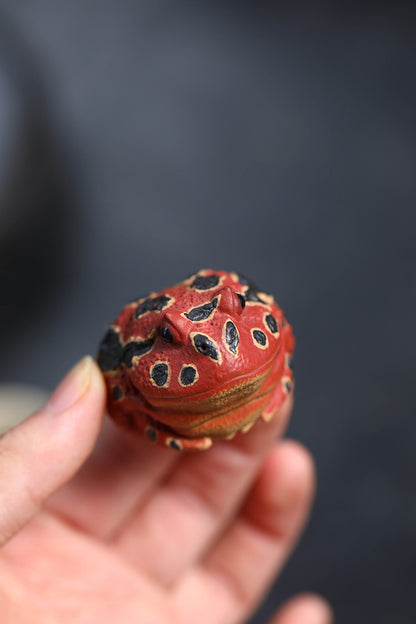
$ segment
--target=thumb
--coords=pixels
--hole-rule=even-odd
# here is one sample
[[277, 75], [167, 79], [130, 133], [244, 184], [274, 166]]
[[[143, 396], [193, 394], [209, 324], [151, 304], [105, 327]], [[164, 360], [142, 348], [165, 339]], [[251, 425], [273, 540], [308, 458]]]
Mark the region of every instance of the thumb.
[[48, 496], [70, 479], [88, 456], [95, 442], [102, 420], [105, 408], [105, 388], [102, 376], [93, 358], [87, 356], [72, 369], [54, 392], [44, 407], [24, 421], [0, 437], [0, 547], [11, 537], [36, 513]]

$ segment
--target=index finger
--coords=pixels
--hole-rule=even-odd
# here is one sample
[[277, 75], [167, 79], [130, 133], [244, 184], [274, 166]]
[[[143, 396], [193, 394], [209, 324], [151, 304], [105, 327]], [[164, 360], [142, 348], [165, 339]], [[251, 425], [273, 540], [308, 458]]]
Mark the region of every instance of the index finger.
[[0, 546], [19, 530], [38, 510], [49, 496], [72, 476], [89, 454], [96, 439], [104, 412], [105, 390], [101, 374], [91, 357], [82, 360], [66, 377], [43, 408], [15, 427], [6, 432], [0, 439]]

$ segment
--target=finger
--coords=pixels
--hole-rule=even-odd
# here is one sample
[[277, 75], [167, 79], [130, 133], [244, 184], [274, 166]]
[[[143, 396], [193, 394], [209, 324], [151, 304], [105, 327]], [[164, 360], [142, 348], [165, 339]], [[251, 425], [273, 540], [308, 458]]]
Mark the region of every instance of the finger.
[[[232, 526], [227, 530], [201, 564], [188, 574], [178, 586], [175, 595], [175, 604], [184, 620], [216, 624], [239, 622], [247, 618], [261, 598], [277, 572], [281, 569], [294, 546], [308, 515], [314, 487], [314, 473], [312, 461], [307, 451], [295, 442], [280, 442], [269, 455], [243, 509]], [[210, 605], [209, 620], [206, 605]]]
[[[273, 444], [277, 434], [281, 432], [288, 420], [293, 401], [291, 397], [271, 422], [258, 421], [249, 434], [238, 434], [233, 441], [216, 441], [211, 449], [197, 454], [188, 454], [181, 459], [172, 475], [145, 505], [140, 505], [129, 521], [114, 537], [114, 543], [124, 556], [130, 559], [156, 581], [168, 586], [198, 559], [218, 533], [222, 530], [241, 503], [252, 483], [264, 456]], [[155, 557], [155, 552], [163, 553], [163, 557]]]
[[333, 621], [333, 614], [331, 609], [327, 602], [319, 596], [311, 594], [305, 594], [294, 598], [290, 600], [284, 605], [279, 610], [268, 624], [331, 624]]
[[[63, 622], [95, 622], [120, 622], [117, 617], [112, 618], [105, 609], [109, 607], [109, 601], [117, 602], [119, 608], [133, 597], [137, 597], [139, 603], [158, 601], [160, 606], [162, 592], [144, 576], [137, 573], [110, 549], [106, 548], [97, 540], [60, 521], [46, 510], [42, 510], [30, 523], [2, 548], [0, 562], [0, 589], [15, 585], [15, 577], [28, 588], [33, 596], [42, 597], [42, 603], [49, 608], [49, 613], [59, 604], [70, 619], [64, 618]], [[24, 624], [44, 624], [49, 621], [42, 618], [34, 620], [29, 618]], [[2, 563], [6, 566], [5, 570], [12, 582], [8, 584], [2, 576]], [[101, 618], [95, 616], [94, 607], [102, 609]], [[78, 602], [81, 613], [77, 618], [76, 606]], [[68, 600], [72, 603], [73, 610], [68, 611]], [[125, 620], [127, 622], [137, 622], [137, 618]], [[145, 623], [154, 621], [144, 619]], [[64, 612], [60, 610], [61, 618]]]
[[73, 479], [54, 494], [48, 503], [48, 508], [84, 531], [104, 540], [114, 533], [118, 526], [129, 518], [140, 501], [145, 500], [158, 486], [165, 476], [179, 459], [178, 452], [153, 445], [147, 439], [132, 435], [116, 426], [107, 417], [94, 451]]
[[4, 543], [26, 523], [42, 505], [48, 496], [71, 477], [89, 454], [96, 439], [104, 412], [105, 390], [101, 373], [91, 357], [86, 357], [66, 376], [43, 408], [0, 438], [0, 546]]

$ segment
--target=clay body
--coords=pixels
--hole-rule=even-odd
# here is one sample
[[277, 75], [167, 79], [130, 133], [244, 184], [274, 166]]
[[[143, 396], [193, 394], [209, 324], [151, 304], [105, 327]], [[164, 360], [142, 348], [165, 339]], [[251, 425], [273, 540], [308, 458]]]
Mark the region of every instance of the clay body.
[[108, 390], [108, 412], [115, 422], [134, 431], [145, 434], [151, 441], [179, 450], [202, 450], [210, 447], [214, 439], [232, 438], [238, 431], [247, 432], [260, 416], [267, 421], [274, 415], [293, 386], [293, 352], [295, 343], [292, 329], [272, 296], [260, 291], [248, 280], [235, 272], [207, 270], [200, 271], [174, 286], [127, 304], [107, 332], [101, 343], [97, 360], [104, 374]]

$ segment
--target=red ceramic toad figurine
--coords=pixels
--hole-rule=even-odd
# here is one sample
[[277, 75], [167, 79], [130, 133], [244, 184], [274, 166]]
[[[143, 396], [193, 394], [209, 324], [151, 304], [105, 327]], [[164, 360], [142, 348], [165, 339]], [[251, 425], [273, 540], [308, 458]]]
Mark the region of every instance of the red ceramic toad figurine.
[[291, 327], [286, 321], [282, 309], [277, 306], [272, 296], [259, 291], [249, 280], [233, 272], [202, 270], [177, 285], [127, 304], [102, 340], [98, 355], [98, 362], [104, 374], [109, 393], [108, 406], [110, 416], [121, 425], [146, 434], [149, 440], [179, 450], [202, 450], [210, 447], [213, 439], [232, 438], [237, 431], [247, 432], [260, 416], [266, 421], [272, 417], [293, 387], [292, 356], [295, 342]]

